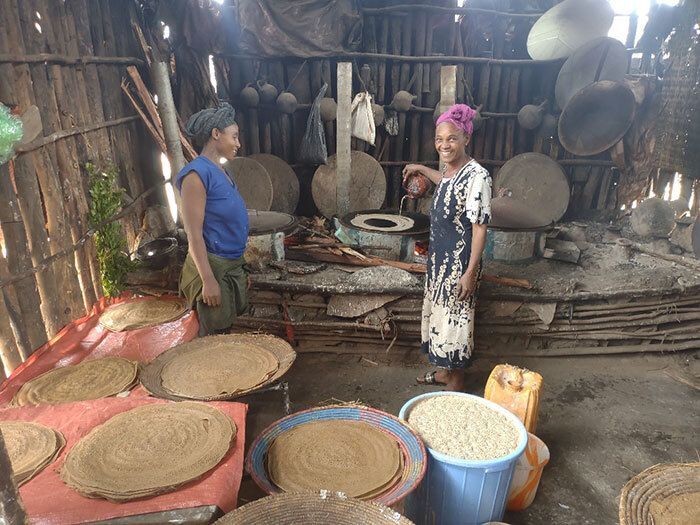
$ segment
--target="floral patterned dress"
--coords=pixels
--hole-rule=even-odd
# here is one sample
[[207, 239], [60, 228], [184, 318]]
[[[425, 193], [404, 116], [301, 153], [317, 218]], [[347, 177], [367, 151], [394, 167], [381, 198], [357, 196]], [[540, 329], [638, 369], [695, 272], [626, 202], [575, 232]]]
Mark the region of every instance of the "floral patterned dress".
[[435, 192], [430, 216], [431, 222], [430, 242], [425, 291], [422, 313], [422, 351], [428, 353], [430, 362], [438, 367], [450, 369], [469, 367], [474, 341], [475, 295], [461, 301], [457, 298], [457, 286], [459, 280], [466, 270], [471, 254], [472, 224], [487, 224], [490, 219], [490, 208], [492, 180], [488, 171], [472, 159], [452, 177], [442, 179]]

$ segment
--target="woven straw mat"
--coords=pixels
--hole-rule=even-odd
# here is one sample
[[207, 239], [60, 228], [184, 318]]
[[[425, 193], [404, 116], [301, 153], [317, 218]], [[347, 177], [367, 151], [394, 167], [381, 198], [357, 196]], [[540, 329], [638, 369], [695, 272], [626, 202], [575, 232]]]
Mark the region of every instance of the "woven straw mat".
[[46, 372], [24, 383], [13, 398], [12, 404], [16, 406], [53, 405], [70, 402], [97, 399], [112, 396], [129, 389], [136, 383], [138, 374], [138, 363], [118, 357], [108, 357], [84, 361], [76, 365], [66, 366]]
[[149, 364], [141, 375], [141, 384], [154, 396], [174, 400], [185, 399], [208, 400], [226, 400], [241, 396], [275, 381], [288, 371], [296, 356], [291, 346], [282, 339], [268, 335], [236, 334], [202, 337], [177, 346], [161, 354]]
[[45, 426], [36, 423], [20, 421], [0, 421], [0, 430], [6, 445], [15, 481], [19, 487], [28, 481], [56, 459], [65, 445], [65, 441], [61, 433]]
[[693, 463], [661, 464], [650, 467], [631, 479], [623, 488], [620, 499], [619, 515], [620, 525], [686, 525], [699, 522], [697, 517], [700, 513], [700, 462]]
[[142, 406], [117, 415], [95, 428], [78, 442], [68, 453], [60, 475], [67, 485], [87, 497], [102, 498], [117, 502], [152, 496], [171, 491], [183, 484], [198, 478], [219, 464], [228, 451], [236, 435], [236, 425], [222, 412], [203, 403], [193, 402], [182, 402]]
[[267, 471], [272, 482], [286, 492], [325, 489], [344, 493], [351, 497], [370, 499], [398, 482], [402, 471], [401, 453], [397, 443], [391, 436], [363, 422], [336, 420], [305, 423], [281, 434], [271, 444], [267, 454]]
[[269, 496], [245, 505], [225, 515], [215, 522], [215, 525], [296, 525], [300, 524], [309, 525], [412, 525], [411, 521], [389, 508], [378, 504], [352, 499], [340, 494], [335, 494], [328, 491], [314, 492], [288, 493]]
[[157, 298], [145, 298], [147, 299], [132, 300], [109, 307], [100, 317], [99, 323], [109, 330], [114, 332], [132, 330], [164, 324], [179, 319], [188, 309], [187, 303], [183, 300], [168, 300]]

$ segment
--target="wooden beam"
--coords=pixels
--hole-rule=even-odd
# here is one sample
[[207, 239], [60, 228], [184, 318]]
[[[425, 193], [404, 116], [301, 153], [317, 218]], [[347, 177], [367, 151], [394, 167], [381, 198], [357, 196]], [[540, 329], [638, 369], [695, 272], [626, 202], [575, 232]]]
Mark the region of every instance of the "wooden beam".
[[4, 439], [0, 432], [0, 515], [2, 518], [2, 523], [9, 525], [24, 525], [27, 521], [27, 517], [21, 501], [17, 487], [13, 477], [9, 457]]
[[484, 14], [510, 18], [524, 18], [529, 19], [538, 18], [544, 14], [544, 12], [518, 13], [469, 7], [443, 7], [430, 5], [412, 4], [408, 5], [398, 5], [376, 8], [360, 8], [361, 12], [366, 15], [375, 15], [389, 13], [419, 11], [426, 11], [432, 14], [464, 15], [469, 14]]
[[[530, 65], [534, 66], [547, 65], [551, 65], [562, 60], [505, 59], [494, 59], [486, 57], [477, 57], [430, 55], [399, 55], [383, 53], [355, 52], [348, 52], [327, 56], [323, 56], [307, 58], [307, 60], [320, 60], [324, 59], [337, 60], [367, 59], [384, 60], [391, 60], [401, 62], [407, 62], [426, 63], [430, 62], [449, 63], [473, 63], [503, 65]], [[259, 61], [284, 59], [295, 60], [299, 60], [298, 57], [270, 57], [252, 54], [213, 53], [213, 55], [218, 57], [245, 60], [255, 60]]]
[[143, 65], [146, 63], [141, 59], [134, 57], [96, 56], [71, 56], [56, 54], [43, 53], [41, 54], [29, 54], [25, 55], [15, 54], [0, 54], [0, 63], [22, 64], [33, 63], [48, 63], [66, 65], [99, 64], [128, 65]]
[[350, 202], [349, 198], [350, 190], [351, 164], [351, 120], [352, 86], [352, 62], [340, 62], [337, 66], [337, 118], [336, 155], [337, 162], [336, 171], [337, 179], [336, 183], [337, 213], [340, 218], [350, 212]]
[[19, 146], [15, 150], [17, 155], [33, 151], [64, 138], [87, 133], [131, 122], [139, 119], [139, 116], [130, 116], [103, 122], [58, 131], [49, 135], [35, 140], [29, 143]]

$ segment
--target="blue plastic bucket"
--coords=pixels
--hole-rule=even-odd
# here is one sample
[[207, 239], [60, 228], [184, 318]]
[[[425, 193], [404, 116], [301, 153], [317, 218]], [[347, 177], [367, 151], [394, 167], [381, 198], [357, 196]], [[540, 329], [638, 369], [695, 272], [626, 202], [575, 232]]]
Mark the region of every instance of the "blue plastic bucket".
[[520, 436], [517, 449], [509, 455], [494, 460], [482, 461], [473, 461], [454, 458], [436, 451], [426, 446], [428, 453], [428, 467], [425, 477], [417, 489], [405, 499], [405, 515], [419, 525], [479, 525], [492, 521], [500, 521], [503, 517], [510, 485], [515, 467], [527, 444], [528, 437], [524, 426], [519, 419], [504, 408], [480, 397], [464, 393], [446, 392], [434, 392], [412, 398], [400, 409], [399, 418], [406, 421], [411, 408], [417, 403], [431, 397], [443, 395], [456, 395], [468, 397], [505, 415], [518, 429]]

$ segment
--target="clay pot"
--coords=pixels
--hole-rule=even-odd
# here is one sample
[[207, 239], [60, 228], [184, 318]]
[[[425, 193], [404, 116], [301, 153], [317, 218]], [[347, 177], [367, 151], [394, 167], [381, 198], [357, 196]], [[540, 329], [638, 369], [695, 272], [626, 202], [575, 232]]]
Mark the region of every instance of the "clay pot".
[[540, 125], [539, 131], [542, 135], [546, 137], [550, 137], [554, 136], [557, 132], [558, 120], [558, 116], [551, 114], [545, 114]]
[[335, 120], [337, 115], [337, 105], [336, 101], [332, 98], [328, 97], [323, 97], [320, 102], [320, 113], [321, 117], [324, 122], [331, 122]]
[[430, 181], [424, 176], [420, 174], [412, 174], [404, 180], [403, 186], [406, 191], [408, 196], [415, 199], [424, 197], [430, 188]]
[[260, 100], [260, 96], [257, 91], [253, 86], [249, 84], [241, 90], [240, 96], [240, 100], [243, 106], [248, 107], [254, 107], [258, 106]]
[[279, 111], [283, 113], [289, 114], [293, 114], [296, 109], [298, 105], [297, 99], [292, 93], [288, 92], [282, 92], [277, 98], [276, 104]]
[[543, 104], [537, 105], [529, 104], [522, 107], [518, 114], [518, 121], [522, 129], [533, 130], [540, 126], [544, 115], [546, 102], [541, 103]]
[[394, 95], [391, 105], [391, 107], [397, 111], [402, 112], [406, 112], [410, 110], [413, 103], [417, 97], [406, 91], [402, 90]]
[[273, 85], [264, 81], [258, 81], [257, 84], [261, 102], [264, 104], [274, 104], [278, 96], [278, 92], [277, 88]]

